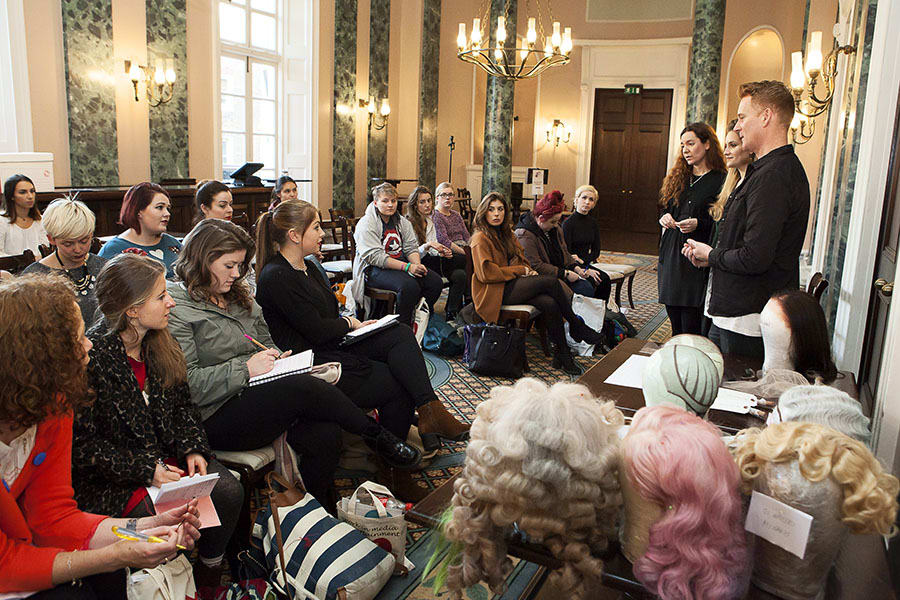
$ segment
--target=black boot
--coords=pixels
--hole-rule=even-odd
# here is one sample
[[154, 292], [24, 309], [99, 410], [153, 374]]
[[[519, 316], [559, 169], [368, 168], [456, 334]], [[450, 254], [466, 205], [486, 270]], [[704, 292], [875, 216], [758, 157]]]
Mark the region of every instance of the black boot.
[[572, 338], [577, 342], [587, 342], [588, 344], [599, 345], [603, 343], [603, 337], [601, 333], [587, 326], [582, 317], [578, 317], [573, 321], [569, 321], [569, 331]]
[[364, 441], [373, 451], [391, 467], [403, 470], [414, 470], [418, 468], [421, 462], [421, 454], [418, 449], [412, 447], [383, 427], [380, 427], [380, 431], [377, 436], [362, 435]]
[[568, 346], [555, 346], [552, 364], [552, 368], [560, 368], [569, 375], [579, 376], [583, 374], [583, 370], [575, 361]]

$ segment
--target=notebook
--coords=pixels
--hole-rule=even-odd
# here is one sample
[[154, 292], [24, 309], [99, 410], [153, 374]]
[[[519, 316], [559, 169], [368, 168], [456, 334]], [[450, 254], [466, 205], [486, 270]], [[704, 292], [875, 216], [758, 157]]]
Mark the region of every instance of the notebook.
[[249, 378], [249, 385], [252, 386], [263, 384], [289, 375], [306, 373], [313, 367], [313, 350], [308, 350], [275, 361], [273, 369], [266, 373], [253, 377]]
[[383, 317], [374, 323], [347, 333], [343, 338], [341, 342], [342, 346], [350, 345], [359, 341], [385, 328], [392, 326], [398, 322], [399, 315], [395, 314], [391, 314]]
[[190, 477], [183, 477], [178, 481], [166, 483], [159, 487], [150, 486], [146, 488], [158, 514], [185, 504], [193, 498], [198, 498], [198, 506], [201, 528], [214, 527], [221, 524], [210, 495], [219, 479], [219, 473], [210, 473], [206, 475], [196, 474]]

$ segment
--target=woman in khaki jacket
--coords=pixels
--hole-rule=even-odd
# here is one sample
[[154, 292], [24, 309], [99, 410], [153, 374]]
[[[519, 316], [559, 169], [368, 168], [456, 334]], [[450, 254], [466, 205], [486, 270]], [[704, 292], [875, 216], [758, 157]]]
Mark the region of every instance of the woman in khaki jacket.
[[568, 374], [579, 375], [583, 372], [574, 360], [565, 339], [563, 319], [569, 322], [573, 339], [590, 343], [601, 343], [601, 335], [586, 325], [572, 310], [561, 281], [554, 276], [540, 275], [527, 264], [522, 247], [516, 239], [511, 228], [511, 214], [506, 200], [502, 194], [491, 192], [480, 202], [474, 217], [475, 232], [470, 240], [474, 270], [471, 286], [476, 311], [482, 319], [488, 322], [497, 322], [502, 304], [530, 304], [539, 309], [545, 318], [549, 336], [554, 345], [553, 368], [561, 368]]

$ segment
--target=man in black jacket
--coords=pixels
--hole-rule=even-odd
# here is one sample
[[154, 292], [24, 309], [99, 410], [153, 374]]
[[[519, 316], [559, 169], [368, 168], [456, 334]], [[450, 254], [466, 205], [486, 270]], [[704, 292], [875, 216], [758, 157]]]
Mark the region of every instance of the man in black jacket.
[[763, 81], [742, 84], [739, 90], [738, 122], [734, 130], [741, 136], [744, 148], [757, 155], [757, 160], [748, 166], [745, 178], [728, 199], [719, 228], [719, 235], [716, 248], [689, 239], [682, 252], [697, 267], [711, 266], [710, 289], [706, 311], [713, 321], [709, 336], [724, 353], [763, 358], [763, 347], [758, 316], [771, 295], [777, 291], [799, 288], [799, 258], [806, 232], [810, 204], [809, 183], [802, 165], [786, 139], [794, 110], [793, 95], [782, 82]]

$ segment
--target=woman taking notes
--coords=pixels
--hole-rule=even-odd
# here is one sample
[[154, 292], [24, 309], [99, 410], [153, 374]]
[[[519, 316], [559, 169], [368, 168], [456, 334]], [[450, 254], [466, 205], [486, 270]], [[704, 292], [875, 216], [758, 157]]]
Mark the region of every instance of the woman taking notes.
[[[125, 567], [151, 568], [175, 556], [178, 544], [192, 549], [199, 534], [196, 501], [156, 516], [131, 520], [110, 518], [79, 511], [71, 488], [72, 412], [91, 403], [86, 371], [91, 343], [84, 335], [83, 322], [72, 291], [63, 278], [52, 275], [26, 275], [0, 283], [0, 339], [8, 359], [0, 362], [0, 565], [0, 593], [44, 591], [30, 597], [36, 600], [67, 599], [125, 598]], [[112, 526], [132, 528], [165, 540], [161, 543], [122, 541], [113, 533]]]
[[88, 337], [93, 344], [88, 368], [89, 382], [96, 395], [95, 403], [78, 411], [75, 421], [73, 447], [73, 484], [78, 505], [88, 511], [132, 517], [150, 516], [156, 513], [144, 486], [158, 486], [196, 474], [219, 473], [219, 479], [210, 496], [222, 525], [205, 529], [198, 544], [200, 560], [194, 570], [200, 585], [218, 585], [226, 547], [237, 520], [244, 494], [240, 483], [211, 454], [196, 406], [192, 403], [186, 379], [186, 368], [181, 349], [167, 329], [170, 311], [174, 304], [166, 289], [165, 268], [156, 260], [128, 253], [116, 256], [105, 266], [97, 280], [97, 297], [104, 319], [89, 331]]
[[[187, 365], [187, 378], [193, 402], [197, 404], [211, 447], [215, 450], [253, 450], [269, 444], [287, 430], [288, 442], [299, 456], [299, 469], [307, 490], [329, 511], [335, 510], [336, 495], [333, 485], [333, 476], [339, 460], [342, 430], [361, 435], [375, 452], [391, 466], [400, 469], [415, 469], [420, 461], [420, 454], [365, 414], [339, 389], [307, 374], [293, 374], [256, 385], [250, 385], [250, 379], [270, 372], [282, 352], [275, 346], [259, 306], [254, 301], [245, 282], [254, 246], [248, 234], [236, 224], [217, 219], [207, 219], [199, 223], [187, 236], [175, 269], [181, 282], [169, 284], [169, 293], [176, 304], [170, 310], [169, 329], [182, 348]], [[269, 348], [261, 351], [247, 336]]]

